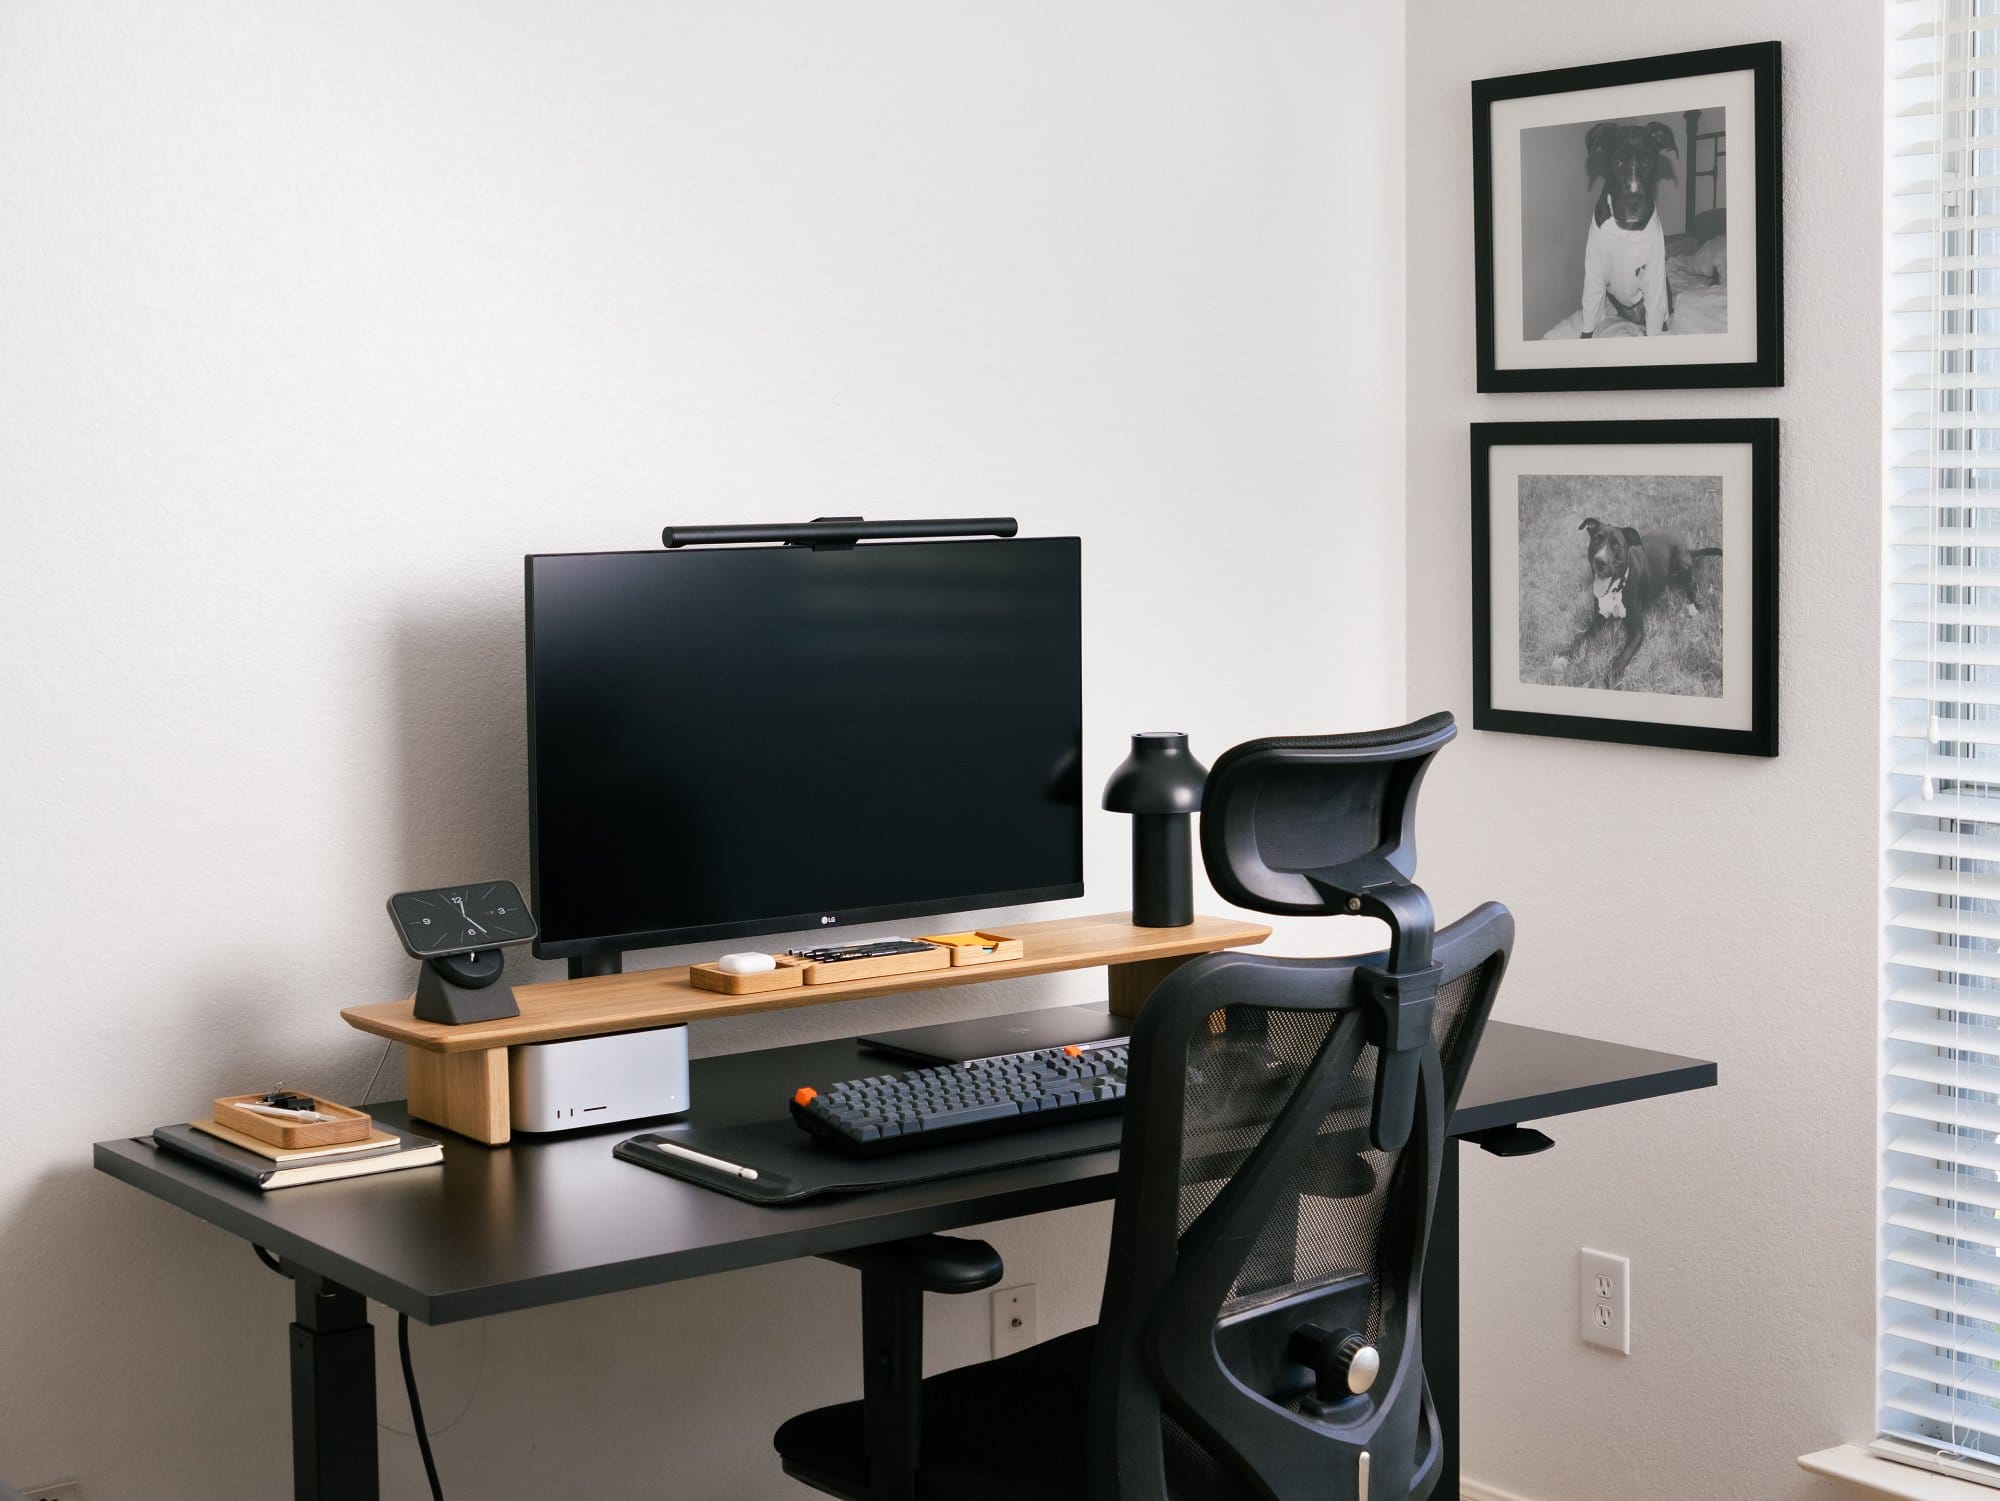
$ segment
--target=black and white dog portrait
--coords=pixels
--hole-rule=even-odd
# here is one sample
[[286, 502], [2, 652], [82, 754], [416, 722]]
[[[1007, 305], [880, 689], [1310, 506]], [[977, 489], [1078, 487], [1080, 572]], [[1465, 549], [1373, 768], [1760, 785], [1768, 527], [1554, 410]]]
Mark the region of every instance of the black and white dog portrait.
[[[1764, 140], [1765, 74], [1775, 81], [1776, 49], [1755, 47], [1481, 82], [1475, 86], [1477, 168], [1484, 211], [1476, 244], [1481, 302], [1481, 390], [1777, 383], [1776, 324], [1759, 315], [1779, 268], [1765, 262], [1767, 238], [1776, 236], [1775, 134]], [[1741, 66], [1713, 71], [1701, 60], [1719, 57]]]
[[1521, 612], [1520, 667], [1522, 680], [1718, 698], [1723, 692], [1722, 480], [1720, 475], [1556, 475], [1522, 475], [1518, 484]]
[[1473, 430], [1475, 724], [1479, 727], [1762, 754], [1775, 754], [1776, 423], [1762, 420], [1475, 424]]
[[[1725, 201], [1726, 131], [1720, 108], [1663, 119], [1601, 121], [1585, 125], [1544, 127], [1522, 133], [1524, 217], [1532, 211], [1542, 222], [1522, 228], [1538, 242], [1538, 253], [1522, 259], [1523, 338], [1531, 340], [1679, 336], [1728, 331], [1726, 208], [1698, 208], [1702, 201]], [[1682, 169], [1682, 158], [1694, 157], [1694, 167]]]
[[1580, 337], [1592, 337], [1610, 313], [1619, 321], [1613, 327], [1637, 326], [1649, 337], [1666, 333], [1672, 312], [1673, 290], [1668, 277], [1666, 237], [1659, 199], [1663, 181], [1670, 184], [1676, 174], [1667, 158], [1681, 155], [1673, 128], [1660, 120], [1641, 124], [1604, 122], [1591, 127], [1585, 138], [1586, 170], [1595, 193], [1585, 245]]

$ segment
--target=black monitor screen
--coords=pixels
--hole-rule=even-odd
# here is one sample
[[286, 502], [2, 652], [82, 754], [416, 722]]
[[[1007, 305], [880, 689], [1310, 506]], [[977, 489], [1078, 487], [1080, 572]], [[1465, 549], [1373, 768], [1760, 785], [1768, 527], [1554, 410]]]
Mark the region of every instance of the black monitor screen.
[[572, 955], [1081, 895], [1080, 542], [1062, 538], [865, 544], [845, 550], [787, 547], [535, 556], [527, 558], [528, 748], [533, 899], [543, 956]]

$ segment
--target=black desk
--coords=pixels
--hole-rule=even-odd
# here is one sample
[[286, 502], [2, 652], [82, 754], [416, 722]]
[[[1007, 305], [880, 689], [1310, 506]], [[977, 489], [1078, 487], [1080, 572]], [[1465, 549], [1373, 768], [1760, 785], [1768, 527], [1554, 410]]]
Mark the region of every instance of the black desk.
[[[1100, 1201], [1113, 1197], [1118, 1154], [1110, 1151], [921, 1185], [775, 1208], [751, 1205], [614, 1160], [610, 1146], [638, 1126], [486, 1147], [447, 1134], [444, 1167], [259, 1195], [154, 1148], [143, 1137], [96, 1144], [97, 1168], [276, 1254], [297, 1282], [297, 1321], [292, 1325], [295, 1497], [300, 1501], [372, 1501], [376, 1497], [373, 1354], [364, 1298], [434, 1325]], [[1455, 1135], [1713, 1086], [1713, 1063], [1495, 1022], [1488, 1028], [1451, 1129]], [[843, 1040], [700, 1059], [692, 1065], [693, 1118], [717, 1123], [768, 1118], [797, 1084], [881, 1072], [886, 1062]], [[1450, 1442], [1444, 1495], [1456, 1495], [1458, 1276], [1457, 1150], [1447, 1155], [1426, 1283], [1425, 1362]], [[405, 1125], [401, 1107], [377, 1106], [378, 1117]]]

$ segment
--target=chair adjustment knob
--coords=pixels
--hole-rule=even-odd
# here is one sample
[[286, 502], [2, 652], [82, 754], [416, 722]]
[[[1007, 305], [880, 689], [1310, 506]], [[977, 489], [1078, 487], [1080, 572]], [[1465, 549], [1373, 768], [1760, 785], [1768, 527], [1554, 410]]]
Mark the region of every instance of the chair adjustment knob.
[[1328, 1403], [1350, 1395], [1363, 1395], [1371, 1389], [1380, 1373], [1382, 1357], [1361, 1333], [1348, 1328], [1327, 1329], [1310, 1323], [1295, 1330], [1291, 1340], [1291, 1358], [1315, 1371], [1317, 1398]]
[[1336, 1348], [1336, 1359], [1339, 1363], [1348, 1392], [1357, 1395], [1364, 1394], [1372, 1388], [1380, 1372], [1381, 1358], [1378, 1351], [1366, 1342], [1364, 1336], [1352, 1331], [1344, 1331], [1345, 1336]]

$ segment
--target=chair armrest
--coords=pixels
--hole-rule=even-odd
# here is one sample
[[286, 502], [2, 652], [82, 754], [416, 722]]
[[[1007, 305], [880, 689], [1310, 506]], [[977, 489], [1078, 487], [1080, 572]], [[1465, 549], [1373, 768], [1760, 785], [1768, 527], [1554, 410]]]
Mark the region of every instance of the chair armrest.
[[1552, 1148], [1555, 1144], [1552, 1138], [1539, 1131], [1514, 1124], [1490, 1128], [1465, 1134], [1461, 1139], [1493, 1155], [1506, 1158], [1534, 1155]]
[[954, 1238], [933, 1234], [824, 1254], [821, 1258], [858, 1270], [866, 1276], [885, 1276], [895, 1282], [923, 1291], [944, 1294], [964, 1294], [993, 1287], [1004, 1273], [1001, 1255], [984, 1241]]
[[1000, 1255], [985, 1242], [932, 1234], [823, 1254], [822, 1258], [861, 1272], [864, 1437], [870, 1472], [869, 1501], [914, 1501], [921, 1453], [924, 1293], [965, 1294], [993, 1286], [1004, 1272]]

